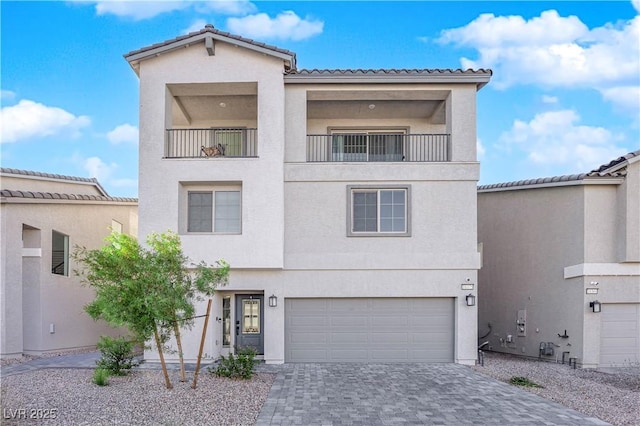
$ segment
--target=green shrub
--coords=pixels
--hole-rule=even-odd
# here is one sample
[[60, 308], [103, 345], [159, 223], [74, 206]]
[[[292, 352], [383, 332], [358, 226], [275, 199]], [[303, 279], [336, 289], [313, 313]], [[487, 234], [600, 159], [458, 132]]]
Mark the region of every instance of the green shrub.
[[110, 375], [108, 370], [103, 368], [98, 368], [94, 370], [93, 379], [93, 383], [99, 386], [107, 386], [108, 384], [109, 375]]
[[531, 381], [527, 378], [523, 377], [517, 377], [513, 376], [515, 377], [511, 377], [510, 381], [509, 381], [511, 384], [521, 386], [528, 387], [543, 388], [543, 386], [539, 385], [536, 383]]
[[100, 340], [97, 344], [98, 349], [100, 350], [102, 355], [100, 359], [96, 362], [98, 367], [106, 370], [113, 375], [121, 376], [128, 374], [131, 368], [136, 365], [134, 359], [135, 355], [134, 350], [134, 343], [122, 337], [114, 338], [107, 336], [101, 336]]
[[220, 377], [249, 379], [253, 376], [256, 360], [255, 362], [256, 351], [248, 347], [237, 351], [236, 357], [232, 353], [227, 357], [222, 356], [219, 364], [213, 373]]

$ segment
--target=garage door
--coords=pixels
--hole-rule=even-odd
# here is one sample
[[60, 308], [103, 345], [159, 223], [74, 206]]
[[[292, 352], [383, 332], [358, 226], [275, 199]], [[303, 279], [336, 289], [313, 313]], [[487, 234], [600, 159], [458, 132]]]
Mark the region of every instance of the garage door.
[[285, 299], [285, 362], [453, 362], [454, 342], [454, 300], [450, 298], [343, 298], [321, 299]]
[[601, 314], [601, 343], [600, 366], [629, 366], [640, 362], [640, 304], [603, 304]]

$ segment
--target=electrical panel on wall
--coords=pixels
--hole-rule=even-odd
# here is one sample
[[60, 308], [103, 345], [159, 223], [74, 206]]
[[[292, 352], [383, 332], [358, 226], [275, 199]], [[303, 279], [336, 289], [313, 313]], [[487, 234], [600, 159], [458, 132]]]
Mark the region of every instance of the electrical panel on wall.
[[517, 318], [516, 322], [517, 326], [517, 336], [522, 337], [526, 336], [526, 310], [518, 310]]

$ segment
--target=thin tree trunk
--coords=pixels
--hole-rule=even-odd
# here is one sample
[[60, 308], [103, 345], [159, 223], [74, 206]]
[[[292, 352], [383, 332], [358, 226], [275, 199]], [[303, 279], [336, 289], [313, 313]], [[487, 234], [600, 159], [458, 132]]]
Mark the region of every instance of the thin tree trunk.
[[174, 332], [177, 344], [179, 354], [180, 368], [181, 377], [180, 382], [186, 382], [185, 372], [184, 359], [182, 347], [180, 330], [177, 321], [174, 321], [173, 325], [174, 327]]
[[165, 380], [166, 388], [168, 389], [172, 389], [172, 386], [169, 377], [164, 358], [162, 347], [162, 343], [156, 326], [154, 324], [154, 334], [161, 363], [162, 368]]
[[212, 299], [209, 299], [207, 308], [207, 312], [205, 317], [205, 321], [203, 327], [202, 336], [198, 355], [197, 362], [194, 374], [192, 388], [196, 390], [197, 384], [197, 380], [204, 346], [208, 324], [212, 301]]

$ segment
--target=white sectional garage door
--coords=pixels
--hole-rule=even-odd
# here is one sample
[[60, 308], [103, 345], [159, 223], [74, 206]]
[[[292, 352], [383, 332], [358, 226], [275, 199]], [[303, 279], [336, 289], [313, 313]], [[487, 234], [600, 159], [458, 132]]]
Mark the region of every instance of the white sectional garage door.
[[285, 362], [453, 362], [454, 344], [454, 298], [341, 298], [309, 299], [287, 298], [285, 302]]
[[604, 367], [609, 366], [622, 366], [637, 365], [640, 361], [640, 304], [603, 304], [601, 314], [601, 340], [600, 365]]

